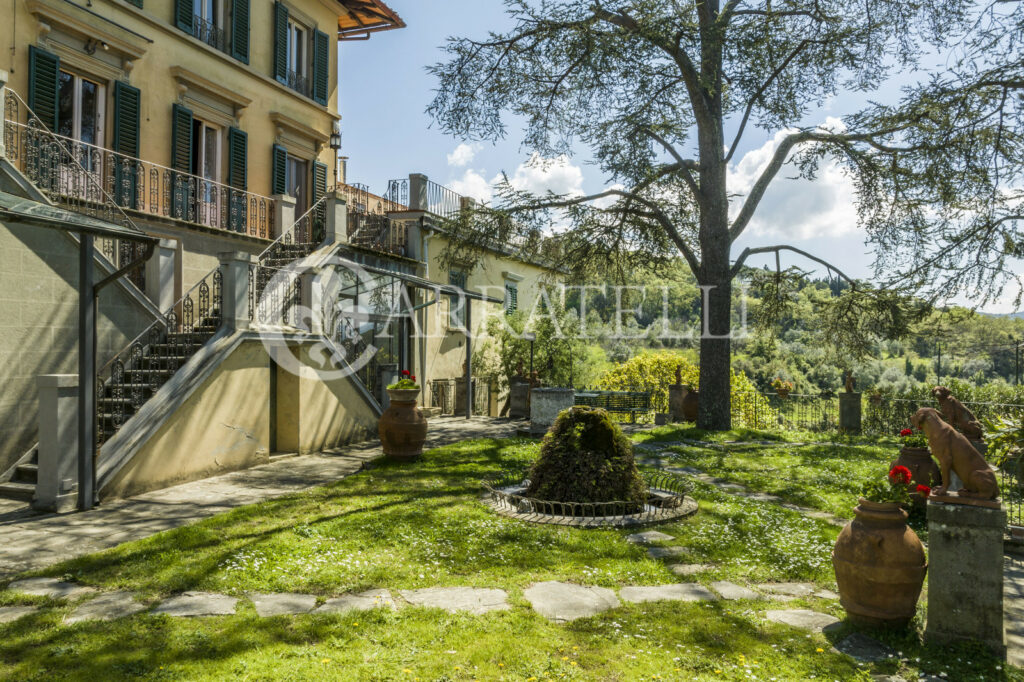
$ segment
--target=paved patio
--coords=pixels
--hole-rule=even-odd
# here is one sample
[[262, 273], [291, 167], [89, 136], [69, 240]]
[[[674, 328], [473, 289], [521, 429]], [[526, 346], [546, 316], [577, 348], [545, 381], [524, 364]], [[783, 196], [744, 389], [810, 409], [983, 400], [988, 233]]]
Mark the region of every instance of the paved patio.
[[[0, 578], [50, 565], [192, 523], [235, 508], [337, 481], [361, 470], [365, 464], [383, 455], [379, 442], [374, 440], [317, 454], [276, 456], [268, 464], [107, 503], [87, 512], [58, 515], [35, 513], [23, 503], [4, 502], [0, 509]], [[426, 447], [430, 448], [472, 438], [513, 436], [520, 423], [481, 417], [471, 419], [444, 417], [432, 419]]]

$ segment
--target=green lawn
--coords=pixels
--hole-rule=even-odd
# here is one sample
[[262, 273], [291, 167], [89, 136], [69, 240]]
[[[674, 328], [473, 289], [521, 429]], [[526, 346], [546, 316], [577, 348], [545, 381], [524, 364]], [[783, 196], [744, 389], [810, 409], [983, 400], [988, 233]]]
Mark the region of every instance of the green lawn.
[[480, 479], [536, 457], [536, 442], [486, 439], [433, 450], [419, 463], [397, 465], [384, 463], [335, 484], [226, 513], [199, 523], [56, 566], [40, 574], [65, 577], [103, 589], [130, 589], [152, 600], [184, 590], [209, 590], [244, 596], [247, 591], [312, 592], [325, 598], [362, 589], [468, 585], [506, 588], [514, 608], [482, 616], [454, 615], [424, 608], [260, 619], [246, 600], [234, 617], [180, 619], [142, 614], [116, 622], [60, 625], [71, 606], [0, 593], [2, 603], [45, 603], [43, 612], [0, 627], [0, 675], [11, 680], [84, 680], [151, 679], [524, 680], [535, 679], [646, 680], [869, 680], [869, 673], [947, 673], [949, 679], [1024, 680], [1022, 672], [998, 669], [999, 662], [971, 647], [923, 648], [917, 635], [879, 634], [901, 652], [901, 659], [864, 667], [829, 649], [849, 628], [819, 636], [764, 621], [762, 612], [771, 608], [809, 607], [843, 616], [839, 604], [826, 600], [634, 604], [566, 625], [552, 624], [528, 608], [521, 591], [539, 579], [608, 586], [730, 579], [742, 583], [800, 580], [834, 588], [829, 555], [838, 528], [773, 505], [732, 498], [702, 484], [693, 490], [701, 511], [686, 520], [657, 527], [687, 549], [681, 562], [712, 564], [711, 570], [683, 580], [625, 540], [626, 531], [534, 526], [495, 516], [481, 502]]

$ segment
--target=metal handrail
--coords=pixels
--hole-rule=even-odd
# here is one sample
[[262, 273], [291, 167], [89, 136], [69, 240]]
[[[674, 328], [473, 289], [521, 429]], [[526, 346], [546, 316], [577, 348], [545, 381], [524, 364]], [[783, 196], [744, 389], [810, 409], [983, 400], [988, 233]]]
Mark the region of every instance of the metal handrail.
[[269, 252], [281, 244], [288, 243], [286, 239], [293, 236], [295, 228], [301, 222], [306, 219], [316, 210], [326, 205], [329, 196], [335, 191], [335, 187], [331, 187], [308, 210], [299, 217], [295, 219], [290, 227], [282, 230], [280, 235], [258, 255], [257, 259], [262, 261]]

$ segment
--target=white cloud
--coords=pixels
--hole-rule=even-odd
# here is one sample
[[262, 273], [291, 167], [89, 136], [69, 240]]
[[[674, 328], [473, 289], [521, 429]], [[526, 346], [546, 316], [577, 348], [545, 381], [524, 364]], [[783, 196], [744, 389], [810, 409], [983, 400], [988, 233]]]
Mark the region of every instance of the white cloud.
[[456, 179], [449, 181], [448, 187], [459, 194], [476, 200], [482, 202], [486, 202], [490, 201], [493, 195], [493, 186], [494, 181], [488, 182], [481, 173], [472, 169], [466, 169], [461, 178]]
[[[795, 166], [786, 165], [778, 173], [762, 199], [747, 229], [751, 236], [772, 236], [798, 240], [827, 236], [834, 237], [858, 233], [854, 186], [839, 165], [833, 161], [826, 160], [821, 165], [814, 181], [797, 177]], [[735, 166], [729, 169], [728, 181], [731, 192], [738, 195], [731, 199], [730, 213], [735, 216], [755, 182], [769, 162], [781, 140], [792, 131], [780, 131], [762, 146], [745, 154]], [[830, 116], [821, 127], [837, 132], [844, 129], [842, 121]]]
[[562, 155], [552, 159], [547, 159], [534, 152], [529, 160], [520, 165], [509, 178], [509, 182], [515, 189], [530, 192], [537, 195], [544, 195], [548, 190], [558, 194], [583, 195], [583, 175], [581, 167], [573, 164], [567, 156]]
[[449, 166], [456, 167], [466, 167], [473, 161], [479, 149], [479, 145], [474, 144], [460, 143], [452, 153], [447, 154], [447, 162]]

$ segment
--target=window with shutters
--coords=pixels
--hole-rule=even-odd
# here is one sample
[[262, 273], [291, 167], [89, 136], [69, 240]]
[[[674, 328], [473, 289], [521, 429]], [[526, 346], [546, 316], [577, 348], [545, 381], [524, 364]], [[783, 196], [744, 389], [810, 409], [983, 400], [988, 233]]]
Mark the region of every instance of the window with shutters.
[[245, 63], [249, 61], [250, 0], [174, 0], [175, 23], [180, 29], [220, 51], [224, 52]]
[[515, 312], [518, 308], [518, 289], [517, 284], [509, 282], [505, 282], [505, 312], [507, 315]]
[[98, 200], [103, 173], [104, 120], [106, 96], [106, 86], [98, 81], [61, 68], [58, 75], [56, 132], [68, 139], [64, 145], [68, 158], [62, 159], [57, 180], [61, 193], [65, 195]]
[[288, 21], [286, 55], [287, 53], [288, 86], [306, 96], [310, 95], [309, 69], [310, 63], [310, 32], [307, 27], [290, 17]]
[[201, 41], [221, 51], [227, 51], [227, 34], [225, 30], [225, 17], [224, 8], [221, 0], [192, 0], [193, 7], [192, 26], [192, 34]]
[[195, 209], [196, 223], [217, 227], [221, 225], [220, 217], [222, 202], [227, 198], [221, 196], [220, 186], [222, 162], [222, 146], [223, 132], [221, 128], [194, 117], [192, 123], [192, 135], [193, 145], [191, 174], [198, 178], [195, 200], [196, 204]]
[[[464, 329], [466, 320], [465, 297], [461, 295], [450, 294], [448, 298], [449, 300], [449, 328], [454, 329]], [[449, 272], [449, 284], [461, 290], [465, 290], [467, 282], [467, 277], [465, 272], [454, 270]]]
[[274, 6], [274, 78], [303, 95], [312, 99], [322, 105], [326, 105], [329, 85], [330, 43], [329, 36], [315, 27], [311, 20], [304, 20], [291, 11], [284, 3], [276, 2]]

